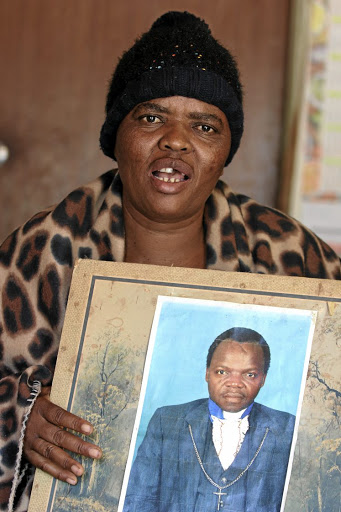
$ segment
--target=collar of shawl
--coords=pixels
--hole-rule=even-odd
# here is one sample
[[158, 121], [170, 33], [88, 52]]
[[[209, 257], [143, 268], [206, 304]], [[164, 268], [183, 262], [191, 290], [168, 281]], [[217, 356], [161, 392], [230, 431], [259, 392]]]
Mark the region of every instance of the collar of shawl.
[[[219, 180], [206, 203], [203, 220], [207, 255], [206, 268], [225, 271], [289, 275], [340, 279], [340, 260], [330, 248], [295, 220], [276, 210], [259, 204], [246, 196], [234, 194], [228, 185]], [[92, 221], [90, 236], [94, 246], [92, 259], [114, 260], [120, 262], [124, 261], [125, 249], [124, 223], [122, 205], [122, 183], [117, 169], [104, 174], [97, 180], [81, 189], [89, 191], [93, 198]], [[70, 219], [65, 224], [70, 226]]]
[[[204, 225], [207, 257], [206, 268], [227, 271], [249, 271], [253, 265], [251, 250], [246, 246], [248, 238], [246, 234], [242, 211], [236, 197], [228, 186], [223, 182], [219, 180], [215, 188], [206, 203], [204, 213]], [[110, 236], [112, 240], [111, 249], [114, 261], [120, 262], [124, 261], [125, 248], [124, 243], [124, 228], [122, 208], [122, 184], [118, 171], [116, 171], [110, 188], [107, 192], [105, 198], [105, 208], [100, 208], [94, 226], [98, 233], [107, 228], [103, 223], [108, 221], [105, 212], [109, 210], [110, 220]]]

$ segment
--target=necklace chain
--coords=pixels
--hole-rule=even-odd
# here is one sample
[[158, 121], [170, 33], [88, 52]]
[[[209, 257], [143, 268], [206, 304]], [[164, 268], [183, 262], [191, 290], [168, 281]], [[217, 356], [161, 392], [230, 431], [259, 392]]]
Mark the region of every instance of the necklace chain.
[[224, 486], [219, 486], [208, 474], [205, 469], [196, 445], [193, 435], [190, 423], [188, 426], [193, 445], [196, 456], [199, 464], [206, 478], [210, 483], [221, 491], [231, 486], [237, 482], [248, 470], [251, 466], [257, 457], [264, 443], [270, 429], [267, 427], [264, 435], [259, 446], [258, 447], [252, 459], [237, 477], [231, 482]]

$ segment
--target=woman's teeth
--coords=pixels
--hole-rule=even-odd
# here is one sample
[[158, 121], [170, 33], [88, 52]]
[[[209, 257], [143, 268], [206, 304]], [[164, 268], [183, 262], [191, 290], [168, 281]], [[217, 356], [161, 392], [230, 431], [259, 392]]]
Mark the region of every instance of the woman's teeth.
[[[184, 174], [172, 168], [163, 168], [158, 171], [153, 172], [154, 177], [161, 181], [174, 183], [178, 183], [184, 181], [185, 181], [186, 177]], [[173, 176], [171, 177], [167, 176], [163, 176], [163, 174], [167, 175], [168, 174], [171, 174], [176, 173], [177, 177]]]

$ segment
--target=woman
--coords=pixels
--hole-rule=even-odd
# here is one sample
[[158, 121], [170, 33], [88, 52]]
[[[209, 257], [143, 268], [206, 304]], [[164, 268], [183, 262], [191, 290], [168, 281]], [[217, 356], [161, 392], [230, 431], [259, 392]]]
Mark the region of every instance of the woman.
[[[308, 230], [284, 214], [263, 206], [244, 196], [236, 196], [219, 178], [238, 148], [243, 129], [242, 93], [237, 67], [229, 52], [214, 39], [205, 23], [189, 13], [168, 13], [155, 22], [151, 29], [123, 56], [114, 73], [107, 99], [107, 116], [101, 132], [101, 146], [105, 154], [117, 160], [119, 171], [110, 171], [92, 183], [73, 192], [57, 206], [39, 213], [9, 237], [0, 249], [2, 292], [2, 327], [1, 338], [3, 350], [1, 428], [2, 452], [2, 504], [7, 503], [13, 479], [10, 507], [20, 511], [26, 509], [29, 484], [35, 466], [68, 483], [75, 485], [84, 468], [64, 450], [95, 458], [101, 457], [101, 449], [66, 431], [64, 427], [85, 434], [93, 432], [90, 424], [50, 403], [49, 392], [74, 262], [79, 258], [85, 258], [238, 271], [340, 279], [340, 262], [332, 250]], [[27, 460], [30, 464], [19, 486], [19, 473]], [[20, 430], [28, 418], [24, 444], [20, 440]]]

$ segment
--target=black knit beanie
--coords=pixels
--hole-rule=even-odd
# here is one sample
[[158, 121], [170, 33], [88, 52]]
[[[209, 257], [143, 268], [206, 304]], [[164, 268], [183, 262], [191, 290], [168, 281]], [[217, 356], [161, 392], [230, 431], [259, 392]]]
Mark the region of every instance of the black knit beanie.
[[208, 26], [203, 20], [187, 12], [168, 12], [155, 21], [150, 30], [141, 36], [129, 50], [123, 54], [112, 77], [106, 103], [106, 119], [102, 127], [100, 137], [100, 146], [105, 155], [115, 159], [114, 150], [116, 135], [119, 124], [130, 111], [138, 104], [152, 99], [173, 96], [183, 96], [193, 98], [214, 105], [224, 112], [228, 121], [231, 133], [231, 148], [226, 164], [230, 163], [239, 145], [243, 130], [242, 90], [236, 63], [230, 53], [214, 39]]

